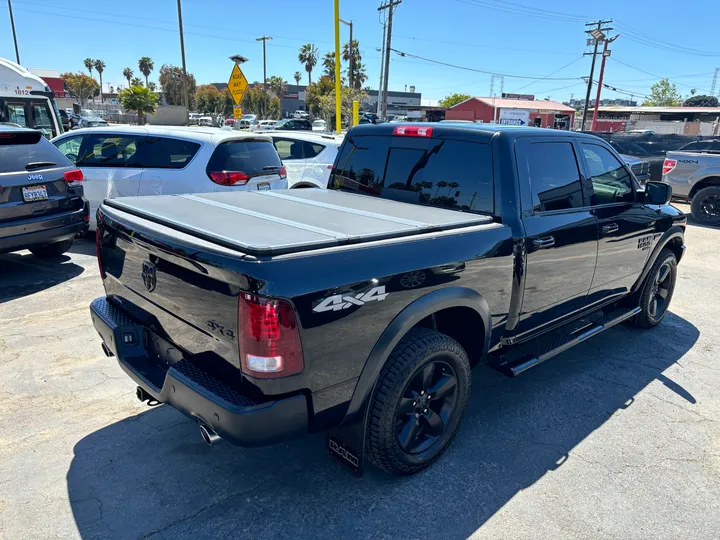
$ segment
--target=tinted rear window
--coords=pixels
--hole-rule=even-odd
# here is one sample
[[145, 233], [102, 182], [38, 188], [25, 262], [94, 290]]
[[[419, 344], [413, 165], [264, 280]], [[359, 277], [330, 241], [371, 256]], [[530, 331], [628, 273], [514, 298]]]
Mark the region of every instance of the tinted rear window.
[[234, 172], [243, 172], [249, 175], [270, 174], [282, 167], [280, 159], [271, 141], [245, 139], [225, 141], [219, 144], [210, 159], [207, 168], [207, 172], [219, 172], [223, 171]]
[[576, 157], [571, 142], [543, 142], [530, 144], [527, 157], [527, 164], [531, 187], [534, 211], [551, 211], [584, 207], [584, 202], [582, 185]]
[[184, 168], [196, 154], [200, 147], [200, 144], [189, 141], [162, 137], [150, 137], [146, 140], [144, 154], [142, 160], [142, 166], [146, 168], [156, 168], [177, 169]]
[[44, 167], [32, 167], [32, 172], [56, 166], [48, 163], [53, 163], [61, 167], [71, 167], [70, 163], [61, 152], [38, 132], [35, 134], [22, 134], [12, 137], [0, 137], [0, 173], [17, 172], [25, 172], [27, 164], [45, 162], [49, 164]]
[[[425, 148], [402, 148], [402, 143], [389, 137], [373, 136], [361, 136], [348, 139], [342, 148], [332, 173], [329, 186], [335, 189], [357, 192], [405, 202], [468, 211], [493, 213], [493, 194], [492, 149], [485, 144], [464, 141], [432, 139]], [[390, 147], [391, 142], [398, 147]]]

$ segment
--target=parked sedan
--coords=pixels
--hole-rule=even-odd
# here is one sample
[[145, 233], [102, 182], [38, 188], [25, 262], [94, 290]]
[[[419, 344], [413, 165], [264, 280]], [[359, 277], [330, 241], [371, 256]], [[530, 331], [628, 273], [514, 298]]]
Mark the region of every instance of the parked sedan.
[[75, 126], [73, 129], [105, 127], [109, 126], [108, 122], [98, 117], [93, 117], [89, 118], [85, 117], [79, 117]]
[[312, 131], [312, 125], [310, 121], [306, 119], [300, 119], [293, 118], [289, 119], [285, 119], [278, 122], [275, 126], [275, 130], [282, 130], [305, 131]]
[[304, 188], [313, 187], [326, 188], [333, 163], [344, 137], [336, 135], [324, 134], [270, 131], [275, 147], [287, 171], [289, 188]]
[[84, 199], [82, 186], [83, 174], [37, 130], [2, 125], [0, 129], [0, 176], [2, 183], [0, 202], [0, 253], [28, 249], [37, 257], [56, 257], [69, 250], [75, 237], [84, 234], [88, 228], [88, 206]]

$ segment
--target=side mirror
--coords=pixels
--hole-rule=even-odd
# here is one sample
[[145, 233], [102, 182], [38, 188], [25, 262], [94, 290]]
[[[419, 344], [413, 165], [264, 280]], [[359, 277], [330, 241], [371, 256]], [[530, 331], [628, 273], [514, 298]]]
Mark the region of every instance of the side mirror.
[[672, 194], [672, 188], [668, 183], [650, 181], [646, 183], [645, 188], [644, 202], [649, 204], [662, 205], [670, 202]]

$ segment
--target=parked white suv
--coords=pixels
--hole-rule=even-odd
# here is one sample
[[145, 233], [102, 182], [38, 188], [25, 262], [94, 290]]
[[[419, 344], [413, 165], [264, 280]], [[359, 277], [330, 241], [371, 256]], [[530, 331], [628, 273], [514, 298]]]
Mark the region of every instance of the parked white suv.
[[334, 161], [344, 136], [309, 132], [287, 131], [274, 130], [268, 133], [272, 138], [276, 149], [287, 171], [288, 182], [289, 188], [300, 188], [315, 187], [326, 188]]
[[95, 211], [105, 199], [126, 196], [195, 193], [222, 191], [283, 189], [289, 187], [285, 170], [269, 136], [213, 128], [156, 126], [112, 126], [75, 130], [51, 140], [73, 164], [82, 170], [84, 193], [90, 204], [90, 230], [96, 228]]

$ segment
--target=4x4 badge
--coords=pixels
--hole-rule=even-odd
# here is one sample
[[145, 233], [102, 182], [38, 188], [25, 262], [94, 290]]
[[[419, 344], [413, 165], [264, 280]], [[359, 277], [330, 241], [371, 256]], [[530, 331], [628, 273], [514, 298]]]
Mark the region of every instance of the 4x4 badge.
[[353, 295], [346, 295], [340, 294], [329, 297], [321, 301], [317, 306], [313, 308], [314, 312], [319, 313], [329, 311], [337, 311], [349, 308], [353, 306], [361, 306], [370, 301], [384, 301], [388, 295], [385, 291], [385, 286], [373, 287], [370, 291], [364, 293], [360, 293]]

